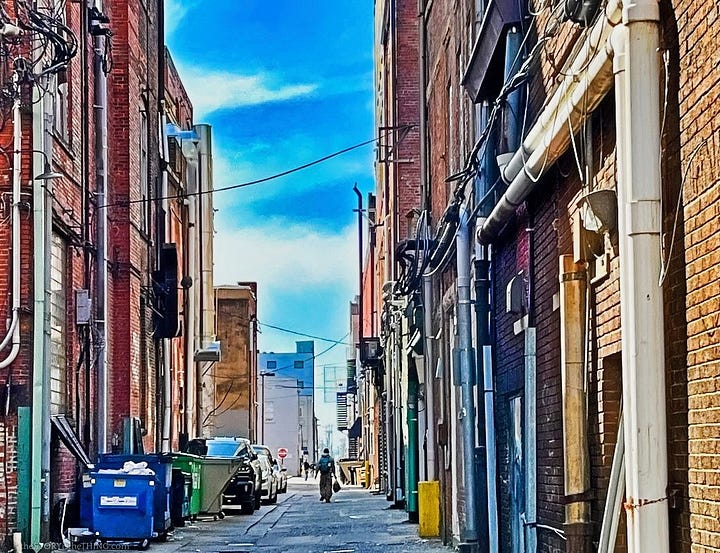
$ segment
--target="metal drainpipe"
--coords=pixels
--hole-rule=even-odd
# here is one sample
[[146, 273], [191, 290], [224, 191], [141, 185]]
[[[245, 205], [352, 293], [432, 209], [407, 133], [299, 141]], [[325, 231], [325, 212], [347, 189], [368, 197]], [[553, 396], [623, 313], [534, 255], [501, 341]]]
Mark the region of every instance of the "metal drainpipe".
[[[33, 180], [33, 338], [33, 420], [32, 424], [33, 440], [33, 461], [32, 472], [33, 488], [31, 511], [31, 530], [32, 544], [46, 541], [48, 528], [46, 522], [46, 502], [49, 498], [48, 463], [46, 459], [49, 453], [45, 427], [45, 419], [49, 418], [48, 389], [49, 376], [47, 351], [45, 342], [46, 318], [46, 306], [45, 266], [48, 260], [46, 238], [46, 204], [48, 197], [44, 187], [45, 181]], [[42, 96], [34, 97], [41, 94], [39, 88], [33, 90], [32, 149], [36, 152], [45, 152], [45, 138], [44, 130], [45, 102]], [[31, 167], [32, 175], [39, 174], [44, 166], [44, 156], [40, 153], [34, 153]]]
[[464, 540], [470, 548], [477, 547], [478, 536], [477, 515], [477, 491], [474, 456], [475, 448], [476, 418], [474, 396], [475, 376], [474, 372], [471, 319], [470, 274], [471, 242], [468, 215], [463, 205], [459, 213], [460, 222], [456, 238], [457, 252], [457, 327], [460, 370], [461, 406], [460, 412], [463, 452], [463, 465], [465, 500], [465, 531]]
[[661, 204], [662, 184], [659, 152], [661, 148], [659, 115], [660, 111], [659, 6], [657, 0], [636, 0], [623, 6], [623, 25], [616, 28], [613, 33], [618, 157], [618, 219], [621, 315], [622, 322], [623, 409], [626, 475], [626, 505], [629, 553], [651, 552], [665, 553], [669, 552], [669, 529], [667, 496], [668, 474], [666, 414], [663, 293], [658, 283], [661, 264]]
[[[172, 447], [172, 415], [173, 411], [172, 400], [172, 383], [171, 364], [172, 340], [166, 337], [162, 340], [163, 392], [163, 420], [161, 448], [163, 452], [170, 452]], [[171, 221], [168, 196], [168, 173], [167, 164], [169, 160], [169, 148], [167, 132], [167, 119], [165, 101], [160, 100], [161, 142], [163, 165], [161, 174], [162, 202], [164, 220], [162, 224], [163, 231], [162, 244], [170, 243], [170, 221]]]
[[[490, 525], [489, 511], [495, 508], [495, 504], [490, 504], [488, 496], [488, 478], [495, 478], [495, 471], [488, 466], [487, 429], [487, 425], [493, 423], [492, 417], [486, 417], [485, 394], [481, 392], [478, 396], [477, 428], [478, 432], [478, 446], [476, 451], [478, 487], [478, 543], [480, 551], [490, 551], [490, 536], [493, 532]], [[479, 381], [484, 381], [482, 374], [484, 361], [483, 356], [483, 347], [491, 345], [490, 328], [490, 270], [489, 247], [475, 244], [474, 274], [476, 327], [476, 370], [479, 374]], [[493, 131], [488, 142], [480, 178], [476, 184], [475, 202], [479, 203], [486, 194], [490, 183], [495, 181], [496, 169]], [[476, 112], [477, 121], [476, 132], [479, 136], [483, 132], [489, 121], [490, 106], [485, 100]], [[480, 213], [486, 215], [490, 208], [480, 208]]]
[[418, 457], [419, 452], [418, 435], [418, 382], [414, 379], [409, 379], [408, 384], [407, 413], [408, 439], [406, 461], [406, 508], [410, 522], [417, 522], [419, 514], [418, 509]]
[[[101, 207], [98, 211], [96, 230], [97, 234], [96, 279], [96, 311], [95, 324], [99, 338], [97, 364], [97, 445], [98, 453], [106, 453], [108, 449], [108, 386], [109, 373], [107, 344], [108, 338], [106, 321], [107, 309], [107, 207]], [[107, 205], [107, 173], [108, 159], [107, 136], [107, 77], [104, 72], [103, 61], [105, 50], [105, 36], [99, 35], [93, 38], [93, 46], [95, 51], [94, 64], [95, 99], [93, 105], [95, 121], [95, 173], [97, 206]], [[102, 9], [101, 3], [96, 3], [98, 9]]]
[[[42, 515], [43, 537], [49, 539], [50, 532], [51, 454], [51, 407], [50, 364], [52, 356], [51, 327], [51, 264], [53, 216], [53, 179], [47, 179], [42, 184], [45, 197], [43, 229], [44, 235], [44, 252], [45, 258], [43, 280], [44, 305], [43, 314], [43, 347], [45, 351], [45, 367], [44, 371], [46, 380], [43, 397], [43, 425], [42, 430], [43, 450], [42, 467], [44, 491], [43, 496], [43, 510]], [[43, 98], [43, 150], [48, 164], [52, 169], [52, 151], [53, 141], [51, 129], [52, 125], [52, 96], [46, 93]], [[52, 77], [48, 76], [48, 84]]]
[[590, 506], [585, 495], [590, 487], [590, 473], [587, 431], [586, 395], [584, 388], [585, 328], [587, 275], [584, 264], [576, 264], [572, 255], [560, 255], [560, 294], [562, 394], [564, 469], [564, 491], [566, 499], [565, 512], [565, 524], [568, 551], [581, 553], [590, 550]]
[[434, 385], [435, 377], [433, 366], [434, 338], [432, 334], [432, 311], [433, 307], [432, 296], [432, 277], [424, 277], [424, 325], [426, 337], [425, 342], [425, 369], [426, 373], [425, 386], [425, 405], [427, 430], [426, 441], [426, 454], [427, 472], [426, 476], [429, 481], [437, 481], [436, 455], [437, 441], [436, 417], [434, 403], [435, 399]]

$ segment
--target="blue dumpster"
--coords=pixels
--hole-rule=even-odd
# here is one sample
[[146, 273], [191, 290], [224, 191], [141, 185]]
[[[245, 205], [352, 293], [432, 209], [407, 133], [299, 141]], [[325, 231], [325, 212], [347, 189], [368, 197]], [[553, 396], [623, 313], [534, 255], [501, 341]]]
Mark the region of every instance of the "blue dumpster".
[[146, 454], [142, 455], [124, 454], [100, 454], [97, 465], [97, 469], [122, 469], [123, 465], [129, 461], [135, 463], [146, 462], [149, 469], [155, 472], [154, 524], [154, 530], [161, 539], [167, 538], [167, 531], [171, 528], [171, 509], [170, 496], [172, 485], [172, 466], [173, 460], [171, 456], [163, 454]]
[[146, 547], [154, 534], [154, 517], [155, 477], [152, 475], [94, 472], [83, 474], [80, 491], [80, 509], [81, 523], [95, 534], [96, 538], [105, 541], [135, 541], [142, 547]]

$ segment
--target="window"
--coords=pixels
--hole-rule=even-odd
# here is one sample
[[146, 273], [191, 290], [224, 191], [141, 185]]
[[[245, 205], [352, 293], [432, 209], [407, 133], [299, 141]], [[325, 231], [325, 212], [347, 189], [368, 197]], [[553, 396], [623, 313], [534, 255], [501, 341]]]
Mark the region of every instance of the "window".
[[[68, 69], [57, 72], [50, 83], [48, 83], [52, 97], [53, 120], [52, 124], [53, 130], [58, 136], [67, 142], [70, 137], [68, 126], [68, 83], [69, 80]], [[54, 17], [64, 26], [67, 22], [67, 17], [66, 12], [67, 6], [65, 0], [52, 0], [47, 3], [47, 7], [51, 10]], [[57, 32], [59, 30], [57, 26], [53, 26], [53, 30]]]
[[53, 130], [57, 135], [66, 141], [69, 139], [68, 124], [68, 86], [66, 82], [60, 82], [57, 74], [53, 80], [52, 98], [53, 104]]
[[64, 413], [66, 408], [67, 369], [66, 365], [67, 359], [66, 343], [67, 333], [67, 295], [66, 291], [67, 281], [66, 277], [67, 269], [67, 249], [64, 239], [53, 233], [51, 248], [51, 273], [50, 338], [51, 342], [50, 381], [51, 387], [50, 396], [51, 414], [57, 414]]
[[139, 138], [140, 144], [140, 165], [139, 169], [140, 175], [139, 181], [140, 183], [141, 215], [140, 228], [144, 233], [148, 234], [148, 227], [150, 207], [150, 198], [148, 172], [148, 131], [147, 112], [140, 112], [141, 119], [140, 124], [140, 134]]
[[304, 368], [304, 362], [301, 360], [297, 360], [295, 361], [294, 362], [294, 368], [299, 369], [297, 368], [301, 369]]
[[267, 361], [266, 368], [269, 369], [276, 369], [277, 367], [277, 362], [273, 360], [274, 361]]

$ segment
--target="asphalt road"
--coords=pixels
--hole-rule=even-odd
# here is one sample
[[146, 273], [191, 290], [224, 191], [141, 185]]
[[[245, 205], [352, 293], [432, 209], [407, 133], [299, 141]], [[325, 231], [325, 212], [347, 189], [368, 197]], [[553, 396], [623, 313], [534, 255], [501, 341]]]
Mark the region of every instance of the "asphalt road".
[[231, 510], [226, 510], [227, 516], [222, 520], [202, 519], [191, 525], [176, 530], [166, 543], [152, 543], [150, 553], [265, 553], [286, 552], [309, 553], [366, 553], [375, 552], [410, 553], [450, 552], [450, 548], [445, 547], [437, 540], [419, 539], [417, 533], [417, 525], [407, 522], [407, 514], [401, 510], [391, 509], [383, 496], [376, 496], [364, 489], [347, 487], [333, 497], [332, 503], [328, 504], [319, 502], [318, 480], [305, 481], [299, 478], [289, 479], [288, 493], [280, 495], [277, 505], [264, 505], [252, 515], [243, 515]]

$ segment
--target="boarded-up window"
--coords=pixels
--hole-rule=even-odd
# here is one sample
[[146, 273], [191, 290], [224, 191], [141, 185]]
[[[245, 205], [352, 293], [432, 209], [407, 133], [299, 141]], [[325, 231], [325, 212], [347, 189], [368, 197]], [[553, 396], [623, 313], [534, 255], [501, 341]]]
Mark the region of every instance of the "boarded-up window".
[[51, 256], [50, 287], [51, 291], [50, 324], [51, 355], [50, 360], [51, 396], [51, 414], [64, 413], [66, 409], [67, 381], [67, 354], [66, 349], [67, 327], [67, 247], [65, 241], [57, 235], [53, 233], [51, 248]]

